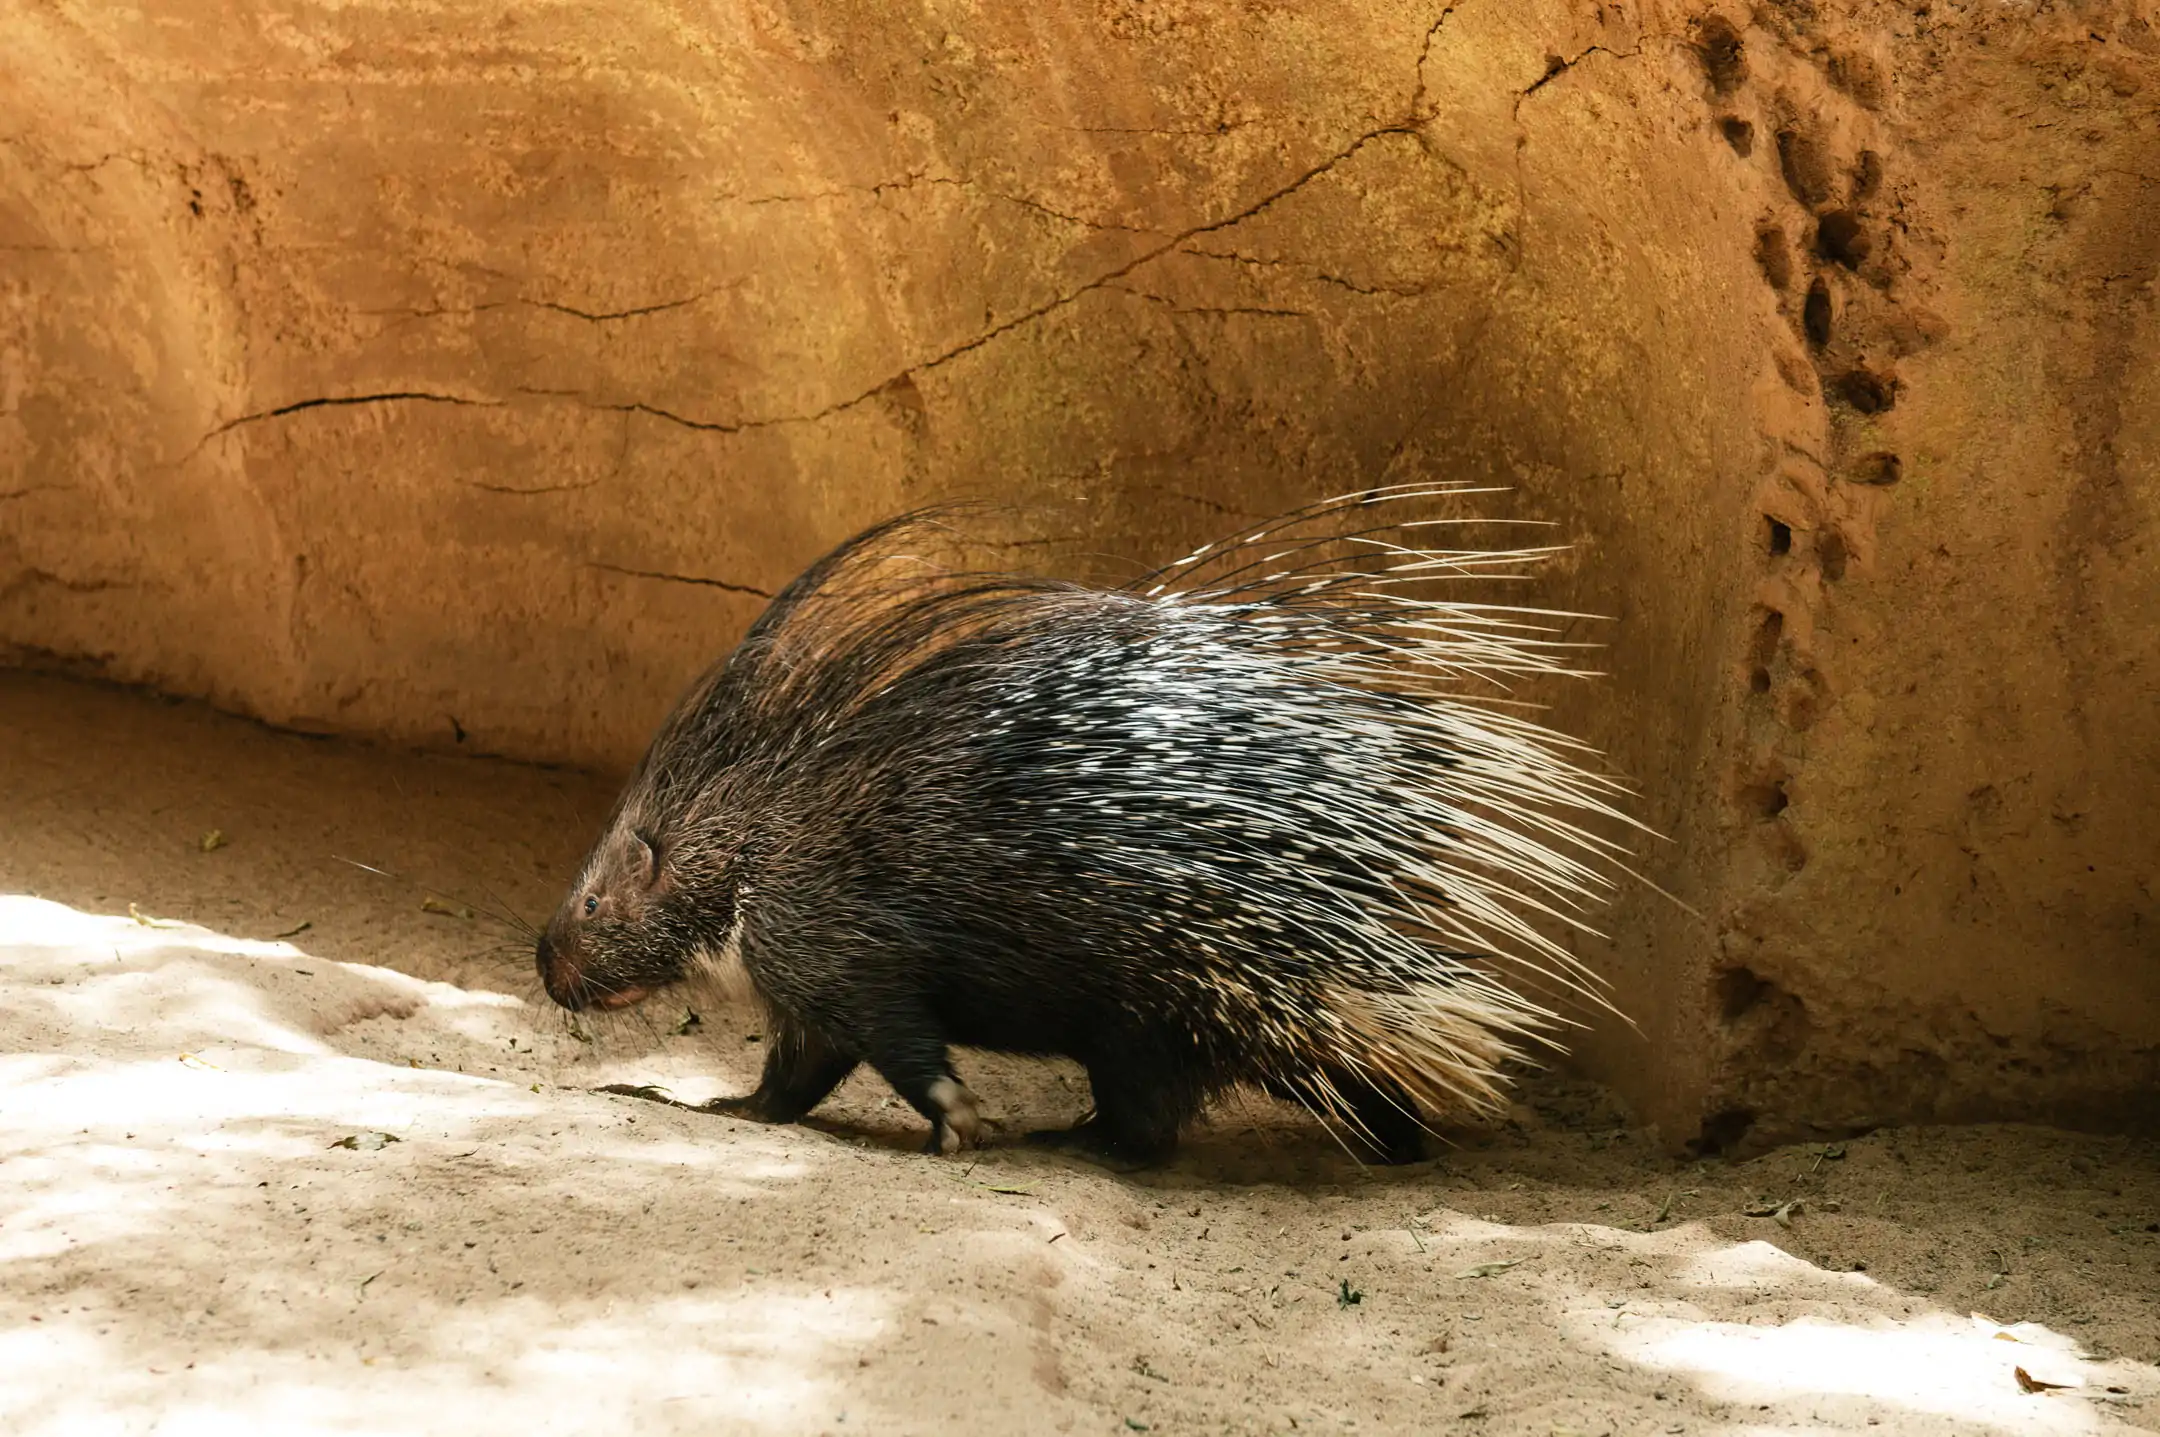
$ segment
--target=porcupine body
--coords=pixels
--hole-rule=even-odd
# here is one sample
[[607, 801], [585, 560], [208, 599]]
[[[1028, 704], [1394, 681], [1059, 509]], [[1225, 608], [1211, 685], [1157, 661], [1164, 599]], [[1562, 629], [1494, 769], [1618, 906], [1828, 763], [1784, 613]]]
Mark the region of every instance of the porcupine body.
[[797, 1121], [864, 1061], [932, 1123], [931, 1152], [976, 1141], [981, 1117], [948, 1058], [949, 1045], [1074, 1058], [1087, 1068], [1095, 1110], [1067, 1139], [1117, 1160], [1158, 1161], [1210, 1096], [1242, 1083], [1303, 1103], [1396, 1161], [1420, 1155], [1426, 1113], [1495, 1106], [1500, 1065], [1557, 1020], [1508, 976], [1596, 995], [1551, 934], [1606, 887], [1617, 785], [1582, 765], [1577, 747], [1490, 700], [1513, 676], [1566, 671], [1564, 650], [1537, 614], [1426, 596], [1451, 581], [1518, 571], [1542, 553], [1416, 548], [1408, 524], [1375, 524], [1377, 508], [1458, 491], [1431, 487], [1379, 490], [1311, 507], [1119, 589], [937, 570], [895, 561], [916, 522], [903, 518], [856, 537], [794, 582], [667, 719], [536, 952], [546, 990], [567, 1009], [625, 1007], [706, 967], [738, 968], [768, 1012], [767, 1065], [754, 1094], [710, 1106], [770, 1121]]

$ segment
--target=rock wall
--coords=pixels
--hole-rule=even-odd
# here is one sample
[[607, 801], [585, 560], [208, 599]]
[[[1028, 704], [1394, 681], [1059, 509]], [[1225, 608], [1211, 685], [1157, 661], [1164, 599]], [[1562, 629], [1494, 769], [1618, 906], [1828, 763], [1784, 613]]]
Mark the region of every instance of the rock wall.
[[812, 553], [896, 507], [966, 492], [1026, 500], [1080, 567], [1159, 560], [1271, 509], [1378, 481], [1461, 477], [1510, 487], [1493, 512], [1551, 520], [1575, 544], [1544, 597], [1604, 615], [1610, 679], [1542, 695], [1643, 787], [1647, 874], [1688, 906], [1635, 891], [1609, 915], [1615, 943], [1585, 946], [1639, 1026], [1594, 1025], [1581, 1050], [1674, 1140], [1712, 1147], [1913, 1117], [2015, 1115], [2110, 1123], [2151, 1119], [2160, 1082], [2160, 964], [2154, 961], [2156, 670], [2154, 262], [2160, 259], [2159, 41], [2136, 7], [1458, 3], [666, 4], [0, 4], [0, 640], [17, 656], [189, 694], [283, 725], [601, 766], [626, 764], [671, 696]]

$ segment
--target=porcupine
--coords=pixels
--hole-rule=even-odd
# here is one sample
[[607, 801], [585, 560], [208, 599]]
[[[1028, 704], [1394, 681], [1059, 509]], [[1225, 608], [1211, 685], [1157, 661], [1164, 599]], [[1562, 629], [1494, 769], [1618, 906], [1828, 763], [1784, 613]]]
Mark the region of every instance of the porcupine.
[[[1296, 510], [1119, 588], [908, 566], [896, 546], [927, 520], [907, 515], [852, 538], [797, 578], [667, 717], [535, 952], [545, 990], [567, 1010], [625, 1008], [704, 969], [743, 975], [767, 1012], [766, 1064], [755, 1092], [704, 1107], [771, 1122], [799, 1121], [865, 1060], [932, 1125], [928, 1152], [976, 1143], [984, 1121], [947, 1045], [1073, 1058], [1087, 1068], [1094, 1111], [1055, 1139], [1125, 1164], [1160, 1161], [1211, 1096], [1250, 1084], [1348, 1127], [1387, 1162], [1420, 1157], [1430, 1113], [1501, 1106], [1501, 1065], [1557, 1030], [1553, 989], [1603, 1002], [1599, 985], [1540, 924], [1576, 926], [1613, 881], [1620, 784], [1588, 766], [1587, 749], [1516, 714], [1493, 688], [1519, 676], [1574, 672], [1547, 614], [1428, 596], [1434, 582], [1518, 573], [1553, 551], [1421, 549], [1405, 534], [1443, 520], [1370, 524], [1373, 507], [1480, 491], [1429, 484], [1372, 490]], [[1508, 966], [1538, 979], [1538, 999], [1502, 979]]]

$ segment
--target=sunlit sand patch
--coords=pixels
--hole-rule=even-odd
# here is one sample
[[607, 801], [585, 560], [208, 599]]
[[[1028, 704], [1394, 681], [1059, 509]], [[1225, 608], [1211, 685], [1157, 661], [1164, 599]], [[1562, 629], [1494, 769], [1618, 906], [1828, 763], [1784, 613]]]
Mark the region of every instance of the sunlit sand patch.
[[[1905, 1320], [1858, 1316], [1844, 1323], [1810, 1316], [1774, 1325], [1691, 1321], [1653, 1315], [1632, 1322], [1596, 1325], [1582, 1335], [1596, 1337], [1618, 1357], [1696, 1379], [1713, 1398], [1774, 1407], [1800, 1403], [1825, 1417], [1864, 1418], [1884, 1406], [2017, 1432], [2077, 1433], [2103, 1431], [2108, 1417], [2080, 1398], [2087, 1389], [2104, 1389], [2107, 1370], [2084, 1360], [2070, 1342], [2049, 1333], [2034, 1342], [1998, 1340], [1995, 1331], [1941, 1312]], [[2015, 1375], [2021, 1367], [2035, 1383], [2054, 1384], [2050, 1389], [2028, 1390]]]
[[[515, 1299], [457, 1311], [448, 1350], [398, 1351], [393, 1341], [353, 1348], [296, 1335], [291, 1345], [240, 1348], [188, 1360], [145, 1361], [121, 1348], [95, 1315], [53, 1319], [0, 1334], [0, 1416], [15, 1437], [69, 1437], [140, 1430], [144, 1413], [156, 1413], [159, 1433], [509, 1431], [586, 1431], [564, 1414], [608, 1412], [613, 1431], [800, 1430], [846, 1416], [852, 1400], [834, 1391], [830, 1374], [854, 1368], [852, 1354], [889, 1327], [888, 1303], [877, 1293], [836, 1290], [831, 1296], [772, 1293], [572, 1307]], [[95, 1384], [54, 1384], [56, 1370], [101, 1374]], [[873, 1431], [877, 1412], [853, 1398], [855, 1422]], [[453, 1320], [443, 1312], [415, 1312], [416, 1328]]]

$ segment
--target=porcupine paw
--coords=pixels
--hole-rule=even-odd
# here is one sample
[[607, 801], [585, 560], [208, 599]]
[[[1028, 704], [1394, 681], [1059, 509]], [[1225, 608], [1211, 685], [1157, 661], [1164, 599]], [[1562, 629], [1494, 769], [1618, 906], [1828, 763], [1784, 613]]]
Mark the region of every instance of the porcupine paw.
[[741, 1097], [718, 1097], [703, 1103], [687, 1103], [673, 1097], [663, 1088], [656, 1085], [634, 1084], [607, 1084], [590, 1089], [593, 1093], [633, 1097], [686, 1111], [732, 1116], [763, 1122], [782, 1121], [767, 1110], [760, 1093]]
[[665, 1089], [656, 1085], [642, 1084], [606, 1084], [588, 1090], [596, 1094], [634, 1097], [667, 1106], [696, 1111], [696, 1105], [685, 1103], [669, 1095]]
[[935, 1080], [928, 1089], [928, 1098], [938, 1111], [925, 1152], [934, 1155], [950, 1155], [966, 1147], [978, 1146], [989, 1122], [982, 1116], [976, 1096], [956, 1079], [948, 1077]]
[[1026, 1135], [1029, 1142], [1086, 1157], [1119, 1171], [1133, 1171], [1159, 1165], [1175, 1152], [1176, 1139], [1140, 1138], [1114, 1129], [1092, 1116], [1070, 1128], [1032, 1131]]

